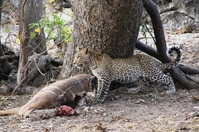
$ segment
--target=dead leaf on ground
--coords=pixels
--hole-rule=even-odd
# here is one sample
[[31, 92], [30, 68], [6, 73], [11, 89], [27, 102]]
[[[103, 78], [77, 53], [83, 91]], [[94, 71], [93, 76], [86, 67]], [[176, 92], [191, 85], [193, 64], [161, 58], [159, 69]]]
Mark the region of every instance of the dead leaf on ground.
[[96, 130], [103, 132], [107, 132], [105, 127], [103, 127], [101, 123], [96, 126]]

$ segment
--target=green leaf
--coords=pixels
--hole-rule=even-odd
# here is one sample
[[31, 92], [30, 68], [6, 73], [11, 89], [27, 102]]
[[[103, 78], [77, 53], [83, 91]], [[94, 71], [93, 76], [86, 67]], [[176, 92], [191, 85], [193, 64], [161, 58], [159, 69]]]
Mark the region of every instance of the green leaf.
[[31, 33], [30, 31], [30, 38], [35, 38], [36, 37], [36, 33], [32, 31]]

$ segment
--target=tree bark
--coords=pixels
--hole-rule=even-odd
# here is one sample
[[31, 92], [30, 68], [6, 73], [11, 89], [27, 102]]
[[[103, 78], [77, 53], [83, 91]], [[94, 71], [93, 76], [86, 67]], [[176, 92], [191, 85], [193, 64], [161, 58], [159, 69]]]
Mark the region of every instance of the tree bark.
[[30, 37], [30, 32], [33, 32], [34, 30], [35, 29], [30, 30], [28, 26], [32, 23], [37, 23], [41, 19], [43, 12], [43, 0], [21, 0], [19, 6], [19, 13], [20, 17], [19, 24], [19, 32], [21, 44], [20, 51], [20, 56], [18, 73], [17, 80], [18, 84], [22, 82], [21, 81], [26, 85], [26, 83], [29, 65], [27, 65], [28, 61], [28, 57], [32, 55], [34, 53], [41, 53], [45, 51], [46, 50], [45, 39], [44, 33], [42, 29], [41, 30], [40, 35], [39, 33], [33, 38]]
[[84, 70], [78, 71], [72, 64], [77, 47], [79, 48], [88, 47], [95, 50], [99, 52], [107, 53], [109, 55], [114, 58], [121, 57], [130, 57], [133, 53], [134, 47], [138, 37], [139, 29], [140, 22], [143, 9], [143, 5], [142, 1], [136, 0], [116, 0], [112, 1], [108, 0], [76, 0], [72, 2], [72, 9], [74, 13], [74, 29], [72, 35], [72, 40], [68, 47], [65, 57], [64, 64], [61, 73], [61, 78], [67, 78], [72, 75], [80, 73], [89, 73], [89, 70], [85, 68]]

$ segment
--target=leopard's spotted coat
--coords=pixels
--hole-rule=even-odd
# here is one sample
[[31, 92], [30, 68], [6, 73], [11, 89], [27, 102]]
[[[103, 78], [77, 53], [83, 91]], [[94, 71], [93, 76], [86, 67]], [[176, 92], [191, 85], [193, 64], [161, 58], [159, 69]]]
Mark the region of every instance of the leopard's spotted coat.
[[135, 82], [139, 80], [141, 78], [143, 78], [150, 81], [151, 82], [155, 82], [163, 84], [168, 86], [170, 90], [166, 91], [169, 93], [174, 92], [176, 91], [174, 83], [171, 77], [165, 74], [164, 73], [165, 70], [171, 68], [171, 66], [175, 66], [180, 60], [181, 56], [181, 51], [178, 47], [173, 47], [169, 50], [169, 54], [172, 54], [174, 50], [177, 54], [177, 55], [176, 59], [171, 63], [162, 63], [156, 59], [148, 55], [142, 54], [137, 54], [132, 56], [128, 58], [121, 58], [113, 59], [109, 56], [106, 54], [97, 52], [93, 50], [86, 48], [84, 48], [78, 51], [75, 56], [74, 61], [73, 63], [78, 67], [87, 66], [91, 69], [92, 73], [98, 78], [98, 85], [96, 95], [98, 103], [99, 102], [103, 102], [106, 96], [112, 81], [117, 81], [121, 83], [126, 83]]

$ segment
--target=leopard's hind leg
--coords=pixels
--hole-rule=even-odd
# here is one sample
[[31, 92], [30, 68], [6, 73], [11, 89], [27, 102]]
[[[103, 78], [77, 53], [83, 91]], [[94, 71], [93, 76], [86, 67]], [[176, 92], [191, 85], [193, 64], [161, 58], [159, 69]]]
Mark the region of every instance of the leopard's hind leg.
[[151, 74], [150, 78], [149, 76], [150, 81], [158, 83], [165, 85], [166, 85], [169, 87], [169, 91], [168, 89], [167, 93], [171, 93], [176, 92], [175, 84], [174, 83], [172, 78], [168, 75], [164, 74], [161, 70], [157, 69], [155, 69], [153, 73], [154, 74]]

